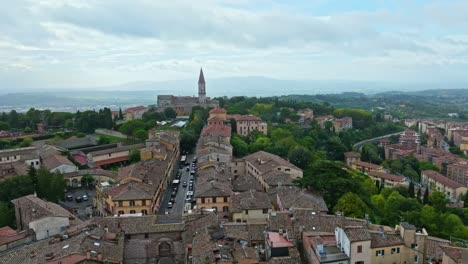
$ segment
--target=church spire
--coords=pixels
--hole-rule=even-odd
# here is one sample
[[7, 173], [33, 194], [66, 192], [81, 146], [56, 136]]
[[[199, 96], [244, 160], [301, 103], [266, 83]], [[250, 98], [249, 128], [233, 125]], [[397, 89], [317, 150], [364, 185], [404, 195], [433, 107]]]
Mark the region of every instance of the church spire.
[[198, 83], [205, 83], [205, 81], [203, 71], [201, 67], [200, 72], [199, 79]]

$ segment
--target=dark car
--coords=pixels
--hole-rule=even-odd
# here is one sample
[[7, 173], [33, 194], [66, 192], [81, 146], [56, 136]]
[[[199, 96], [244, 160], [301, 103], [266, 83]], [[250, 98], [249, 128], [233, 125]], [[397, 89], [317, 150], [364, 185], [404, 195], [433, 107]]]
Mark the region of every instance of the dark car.
[[73, 196], [71, 195], [69, 195], [66, 197], [67, 201], [73, 201]]
[[171, 197], [175, 197], [177, 193], [174, 191], [171, 193]]
[[188, 190], [191, 191], [193, 191], [193, 186], [189, 186]]
[[190, 167], [187, 167], [186, 170], [187, 172], [190, 171]]
[[174, 203], [175, 201], [174, 197], [171, 197], [169, 201], [169, 202]]
[[182, 185], [183, 187], [187, 187], [187, 182], [185, 180]]
[[75, 201], [78, 203], [82, 202], [83, 200], [81, 196], [79, 196], [75, 198]]

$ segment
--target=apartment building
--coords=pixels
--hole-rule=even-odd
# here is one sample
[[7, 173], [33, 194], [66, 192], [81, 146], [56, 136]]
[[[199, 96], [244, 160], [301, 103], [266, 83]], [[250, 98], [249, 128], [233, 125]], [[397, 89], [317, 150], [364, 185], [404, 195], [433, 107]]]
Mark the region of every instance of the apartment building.
[[438, 191], [442, 192], [453, 201], [457, 201], [461, 199], [465, 195], [468, 190], [468, 188], [460, 183], [457, 182], [447, 177], [446, 177], [435, 171], [430, 170], [426, 170], [421, 172], [421, 183], [425, 185], [432, 191]]
[[256, 130], [266, 135], [267, 135], [268, 131], [267, 123], [263, 121], [260, 117], [252, 115], [231, 115], [230, 117], [234, 119], [236, 123], [236, 133], [242, 136], [247, 136], [252, 132]]

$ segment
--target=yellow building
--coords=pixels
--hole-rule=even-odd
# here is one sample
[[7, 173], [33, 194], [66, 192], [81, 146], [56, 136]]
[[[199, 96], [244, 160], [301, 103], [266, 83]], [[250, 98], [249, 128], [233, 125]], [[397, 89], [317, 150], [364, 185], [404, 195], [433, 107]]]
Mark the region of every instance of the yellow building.
[[351, 164], [352, 169], [368, 174], [371, 171], [384, 172], [384, 170], [383, 166], [370, 163], [361, 161], [356, 161]]
[[430, 190], [443, 192], [446, 196], [454, 200], [459, 200], [468, 192], [468, 188], [457, 182], [446, 177], [435, 171], [430, 170], [426, 170], [421, 172], [421, 181], [424, 185], [428, 186]]
[[96, 195], [94, 199], [94, 205], [101, 215], [106, 216], [111, 215], [134, 214], [142, 213], [143, 215], [152, 214], [152, 202], [153, 196], [152, 191], [152, 187], [144, 183], [136, 183], [133, 182], [111, 187], [105, 184], [99, 184], [96, 189]]
[[232, 216], [233, 222], [239, 222], [260, 221], [267, 221], [272, 208], [269, 197], [267, 193], [251, 190], [241, 193], [237, 193], [233, 194], [232, 199]]
[[227, 114], [226, 110], [222, 108], [217, 107], [211, 110], [210, 110], [209, 114], [209, 118], [220, 118], [222, 120], [227, 120]]
[[231, 208], [231, 188], [227, 184], [216, 182], [205, 182], [201, 184], [197, 184], [196, 188], [197, 192], [196, 197], [196, 202], [197, 208], [204, 209], [213, 209], [219, 212], [223, 212], [228, 213]]

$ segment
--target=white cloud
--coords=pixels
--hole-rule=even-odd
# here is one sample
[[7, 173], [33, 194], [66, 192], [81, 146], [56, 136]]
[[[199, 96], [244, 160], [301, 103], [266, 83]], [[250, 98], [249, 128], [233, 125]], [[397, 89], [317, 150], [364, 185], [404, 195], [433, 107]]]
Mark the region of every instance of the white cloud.
[[[25, 0], [10, 2], [0, 13], [0, 84], [5, 83], [21, 86], [61, 86], [106, 85], [137, 81], [195, 78], [199, 67], [203, 66], [214, 77], [259, 75], [287, 79], [324, 79], [393, 80], [397, 77], [402, 81], [425, 80], [427, 75], [442, 80], [468, 82], [468, 77], [459, 73], [463, 70], [468, 71], [468, 20], [464, 15], [468, 9], [466, 3], [432, 2], [423, 6], [411, 6], [404, 12], [397, 9], [357, 10], [316, 15], [312, 13], [300, 12], [300, 7], [262, 1], [253, 9], [251, 1], [149, 1], [79, 1]], [[318, 6], [325, 1], [317, 1]]]

